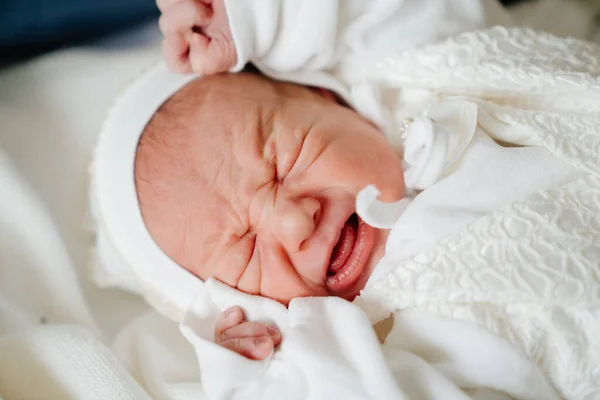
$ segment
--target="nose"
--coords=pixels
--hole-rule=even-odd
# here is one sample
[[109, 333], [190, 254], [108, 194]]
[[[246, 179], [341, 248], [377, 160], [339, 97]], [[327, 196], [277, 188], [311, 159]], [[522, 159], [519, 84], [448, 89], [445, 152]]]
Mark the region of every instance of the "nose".
[[304, 197], [302, 198], [289, 198], [281, 200], [276, 206], [275, 221], [274, 225], [277, 238], [289, 254], [300, 251], [304, 242], [312, 236], [317, 226], [321, 211], [321, 205], [318, 200], [310, 197]]

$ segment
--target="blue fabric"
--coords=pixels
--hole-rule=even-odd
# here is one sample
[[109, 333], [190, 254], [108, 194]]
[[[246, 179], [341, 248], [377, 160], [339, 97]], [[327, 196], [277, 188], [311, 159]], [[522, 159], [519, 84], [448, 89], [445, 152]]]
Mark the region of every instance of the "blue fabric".
[[511, 5], [527, 1], [532, 1], [530, 0], [500, 0], [500, 3], [504, 5], [505, 6], [511, 6]]
[[33, 53], [61, 46], [76, 44], [87, 40], [94, 39], [157, 17], [159, 13], [154, 0], [0, 0], [0, 54], [6, 56], [18, 56], [22, 54]]

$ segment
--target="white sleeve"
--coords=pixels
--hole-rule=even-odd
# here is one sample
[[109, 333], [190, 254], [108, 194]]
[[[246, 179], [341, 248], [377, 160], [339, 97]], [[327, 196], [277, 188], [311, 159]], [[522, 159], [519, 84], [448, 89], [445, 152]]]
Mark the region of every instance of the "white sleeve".
[[277, 72], [291, 72], [304, 69], [332, 70], [338, 62], [348, 58], [358, 62], [365, 57], [374, 56], [382, 52], [399, 51], [435, 41], [457, 33], [483, 27], [485, 20], [482, 2], [489, 0], [268, 0], [224, 0], [239, 61], [233, 71], [240, 71], [246, 63], [252, 61], [260, 67]]
[[275, 0], [224, 0], [239, 62], [233, 70], [240, 71], [246, 63], [251, 61], [278, 72], [290, 71], [302, 68], [323, 68], [334, 59], [333, 53], [336, 49], [337, 23], [339, 0], [305, 0], [301, 1]]

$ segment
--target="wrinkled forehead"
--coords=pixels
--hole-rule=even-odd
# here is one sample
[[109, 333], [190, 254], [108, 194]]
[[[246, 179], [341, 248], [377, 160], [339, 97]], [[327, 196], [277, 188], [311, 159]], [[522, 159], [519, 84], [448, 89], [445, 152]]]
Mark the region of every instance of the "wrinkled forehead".
[[156, 113], [148, 125], [140, 142], [140, 149], [146, 143], [145, 137], [161, 147], [167, 159], [185, 169], [192, 169], [203, 175], [210, 175], [215, 166], [219, 168], [228, 168], [241, 167], [261, 153], [270, 130], [264, 128], [265, 122], [271, 119], [267, 114], [269, 102], [273, 103], [268, 81], [250, 74], [210, 76], [193, 81], [174, 94]]
[[[271, 172], [263, 152], [271, 130], [265, 126], [272, 120], [264, 103], [272, 100], [273, 92], [253, 77], [226, 77], [206, 78], [189, 83], [161, 107], [150, 122], [140, 142], [136, 159], [136, 176], [138, 196], [146, 224], [151, 234], [167, 254], [180, 264], [185, 264], [187, 259], [206, 259], [214, 249], [229, 243], [229, 237], [243, 230], [249, 202], [256, 190]], [[197, 254], [185, 254], [191, 250]]]

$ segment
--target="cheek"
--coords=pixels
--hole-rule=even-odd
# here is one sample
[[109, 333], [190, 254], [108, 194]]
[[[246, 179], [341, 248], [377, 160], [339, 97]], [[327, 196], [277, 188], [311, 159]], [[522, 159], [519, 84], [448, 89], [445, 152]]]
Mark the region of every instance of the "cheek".
[[366, 139], [362, 147], [365, 148], [364, 155], [361, 165], [364, 165], [364, 176], [361, 177], [366, 181], [377, 186], [381, 193], [380, 200], [385, 201], [396, 201], [404, 196], [404, 176], [401, 158], [385, 137], [377, 131], [377, 135]]
[[217, 251], [213, 257], [205, 258], [203, 265], [205, 269], [204, 274], [198, 274], [202, 279], [214, 278], [232, 287], [239, 287], [243, 278], [252, 274], [247, 274], [251, 264], [249, 261], [253, 256], [253, 240], [248, 237], [244, 237], [231, 242], [222, 253]]
[[260, 294], [261, 282], [261, 266], [259, 253], [254, 245], [252, 250], [250, 260], [240, 265], [244, 265], [242, 274], [237, 282], [237, 289], [243, 292], [251, 294]]
[[292, 298], [310, 296], [319, 296], [326, 295], [326, 291], [318, 285], [310, 285], [301, 276], [290, 261], [284, 250], [278, 244], [261, 243], [260, 270], [260, 295], [274, 299], [283, 303], [289, 302]]
[[327, 165], [328, 173], [339, 182], [344, 182], [346, 188], [356, 194], [367, 185], [372, 184], [377, 186], [381, 193], [380, 200], [385, 201], [396, 201], [404, 195], [404, 183], [401, 159], [384, 138], [368, 138], [347, 142], [335, 152], [336, 156]]

